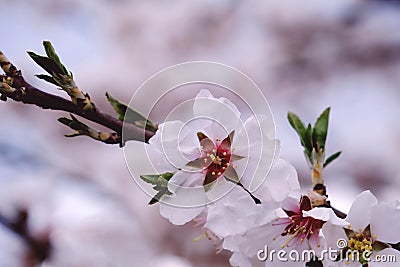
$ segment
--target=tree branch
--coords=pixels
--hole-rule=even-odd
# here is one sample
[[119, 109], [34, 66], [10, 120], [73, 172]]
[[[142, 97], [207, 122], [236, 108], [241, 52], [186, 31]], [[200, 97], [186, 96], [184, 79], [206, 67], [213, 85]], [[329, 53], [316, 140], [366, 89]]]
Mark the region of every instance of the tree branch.
[[26, 266], [35, 266], [49, 258], [51, 254], [52, 248], [48, 234], [42, 237], [36, 237], [32, 236], [29, 230], [28, 225], [28, 219], [29, 215], [27, 210], [23, 209], [18, 211], [16, 218], [13, 220], [9, 220], [0, 213], [0, 224], [12, 232], [20, 237], [24, 242], [28, 249], [28, 253], [26, 259]]
[[[8, 97], [15, 101], [27, 104], [32, 104], [44, 109], [48, 109], [64, 111], [80, 116], [90, 121], [94, 122], [114, 131], [116, 132], [109, 135], [116, 135], [115, 142], [108, 142], [106, 143], [115, 144], [120, 143], [122, 146], [124, 141], [135, 140], [147, 142], [155, 133], [132, 124], [124, 123], [116, 118], [101, 111], [93, 103], [93, 108], [89, 109], [84, 109], [84, 103], [75, 103], [59, 96], [50, 94], [39, 89], [26, 82], [22, 75], [21, 71], [16, 68], [13, 64], [9, 62], [2, 52], [0, 50], [0, 64], [6, 75], [0, 75], [2, 81], [0, 89], [1, 99], [5, 101]], [[122, 139], [123, 126], [124, 128], [124, 135]]]

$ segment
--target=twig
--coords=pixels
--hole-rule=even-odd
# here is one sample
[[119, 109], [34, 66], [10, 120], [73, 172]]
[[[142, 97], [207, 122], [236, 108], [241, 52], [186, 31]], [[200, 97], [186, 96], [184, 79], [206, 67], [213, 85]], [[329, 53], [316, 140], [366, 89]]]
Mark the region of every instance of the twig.
[[26, 264], [29, 266], [36, 266], [36, 264], [44, 261], [50, 257], [52, 249], [52, 247], [48, 236], [43, 237], [41, 238], [32, 236], [28, 228], [28, 214], [27, 210], [23, 209], [18, 211], [17, 217], [11, 221], [2, 215], [0, 213], [0, 224], [1, 224], [12, 232], [19, 236], [25, 243], [29, 251], [27, 259], [26, 259], [28, 263], [33, 262], [30, 264]]
[[[155, 133], [132, 124], [125, 123], [112, 116], [101, 111], [93, 103], [93, 108], [85, 110], [83, 105], [76, 104], [71, 101], [61, 97], [47, 93], [37, 88], [26, 82], [22, 75], [21, 71], [16, 68], [13, 64], [9, 62], [2, 52], [0, 50], [0, 64], [6, 75], [0, 75], [2, 82], [0, 88], [1, 100], [5, 101], [8, 97], [15, 101], [27, 104], [32, 104], [44, 109], [48, 109], [65, 111], [77, 115], [115, 131], [115, 133], [110, 133], [110, 135], [116, 135], [115, 142], [106, 142], [112, 144], [122, 143], [123, 141], [136, 140], [147, 142]], [[124, 135], [122, 139], [123, 126], [124, 128]]]

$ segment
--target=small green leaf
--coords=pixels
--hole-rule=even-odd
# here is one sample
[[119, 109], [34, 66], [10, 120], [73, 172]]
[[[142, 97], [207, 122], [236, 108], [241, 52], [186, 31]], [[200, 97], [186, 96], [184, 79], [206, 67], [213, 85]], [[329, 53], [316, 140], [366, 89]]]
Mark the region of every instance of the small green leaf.
[[288, 118], [290, 124], [293, 128], [298, 134], [301, 139], [304, 135], [305, 131], [305, 127], [303, 123], [297, 115], [291, 112], [288, 112], [287, 118]]
[[27, 52], [30, 57], [41, 67], [52, 76], [57, 75], [64, 74], [63, 70], [60, 68], [54, 60], [47, 57], [41, 56], [33, 52]]
[[290, 124], [297, 133], [301, 141], [301, 143], [303, 146], [304, 147], [306, 146], [305, 139], [305, 135], [306, 131], [305, 127], [303, 123], [297, 115], [291, 112], [288, 112], [287, 118], [288, 118]]
[[324, 168], [328, 166], [329, 164], [340, 156], [342, 152], [340, 151], [337, 152], [328, 157], [323, 166]]
[[87, 132], [89, 129], [89, 127], [85, 124], [77, 120], [76, 117], [71, 114], [70, 115], [72, 119], [71, 119], [64, 117], [58, 118], [58, 121], [74, 130], [83, 132]]
[[144, 181], [150, 184], [154, 185], [153, 188], [157, 192], [155, 196], [150, 200], [149, 204], [151, 205], [157, 203], [162, 196], [166, 194], [169, 195], [173, 194], [168, 190], [168, 182], [172, 177], [175, 174], [171, 173], [162, 173], [164, 174], [146, 175], [140, 175], [140, 178]]
[[69, 75], [69, 72], [61, 62], [60, 59], [55, 51], [54, 47], [52, 46], [51, 42], [47, 41], [44, 41], [43, 44], [46, 53], [48, 57], [49, 58], [53, 60], [59, 67], [63, 72], [64, 75]]
[[291, 112], [289, 112], [287, 116], [290, 124], [297, 133], [299, 137], [305, 153], [307, 157], [311, 159], [311, 152], [313, 148], [312, 145], [311, 137], [312, 133], [311, 125], [309, 123], [308, 128], [305, 128], [304, 124], [297, 115]]
[[171, 194], [167, 189], [165, 190], [165, 189], [158, 192], [157, 193], [149, 202], [148, 204], [151, 205], [158, 203], [162, 196], [167, 195], [171, 195]]
[[64, 117], [60, 117], [62, 118], [58, 118], [58, 121], [63, 124], [69, 126], [70, 122], [72, 122], [72, 120], [68, 118]]
[[140, 127], [146, 127], [146, 129], [152, 130], [156, 131], [156, 128], [153, 123], [138, 112], [132, 109], [125, 104], [121, 102], [114, 98], [113, 98], [107, 91], [106, 96], [109, 102], [112, 106], [116, 112], [118, 116], [118, 119], [122, 121], [134, 124]]
[[305, 152], [310, 159], [311, 164], [313, 162], [312, 155], [313, 148], [312, 141], [312, 128], [311, 124], [308, 124], [305, 134], [304, 143], [305, 141]]
[[144, 181], [151, 184], [156, 185], [157, 185], [157, 179], [161, 176], [157, 174], [158, 175], [140, 175], [140, 178]]
[[315, 147], [317, 151], [319, 147], [320, 148], [324, 149], [327, 135], [329, 120], [330, 107], [329, 107], [324, 110], [315, 123], [313, 131], [312, 136], [314, 147]]
[[53, 77], [45, 74], [40, 74], [38, 75], [34, 75], [38, 78], [44, 80], [57, 86], [60, 86], [54, 79]]
[[172, 178], [173, 174], [174, 173], [164, 173], [164, 174], [146, 175], [140, 175], [140, 178], [144, 181], [151, 184], [155, 185], [159, 185], [160, 183], [160, 178], [162, 178], [164, 180], [168, 181]]

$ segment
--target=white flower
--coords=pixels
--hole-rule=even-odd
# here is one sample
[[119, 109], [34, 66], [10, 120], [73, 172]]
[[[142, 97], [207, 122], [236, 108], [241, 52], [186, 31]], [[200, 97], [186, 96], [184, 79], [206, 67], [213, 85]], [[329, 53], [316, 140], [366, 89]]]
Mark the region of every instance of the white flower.
[[[187, 122], [177, 121], [168, 121], [160, 125], [158, 130], [145, 147], [149, 158], [133, 156], [126, 160], [138, 160], [137, 165], [152, 165], [150, 169], [142, 171], [139, 175], [160, 174], [167, 172], [174, 173], [168, 182], [168, 189], [172, 194], [163, 196], [160, 200], [160, 214], [175, 224], [183, 224], [191, 220], [205, 210], [205, 204], [213, 202], [225, 195], [231, 190], [249, 195], [241, 188], [234, 185], [239, 182], [246, 188], [257, 188], [267, 175], [273, 160], [277, 143], [272, 137], [270, 132], [263, 131], [259, 124], [264, 123], [251, 115], [243, 124], [238, 110], [227, 98], [214, 98], [208, 90], [201, 90], [195, 99], [193, 106], [193, 116], [198, 119]], [[282, 193], [269, 189], [271, 200], [273, 195], [281, 197]], [[149, 159], [151, 164], [143, 163]], [[295, 185], [288, 185], [289, 189]]]
[[[398, 263], [388, 262], [380, 262], [376, 261], [379, 257], [393, 255], [397, 261], [400, 259], [400, 252], [390, 247], [389, 244], [398, 243], [400, 239], [400, 211], [399, 202], [385, 203], [378, 204], [376, 197], [368, 190], [358, 195], [352, 205], [346, 220], [349, 224], [349, 228], [342, 228], [328, 223], [323, 226], [322, 231], [327, 240], [327, 245], [337, 250], [337, 244], [338, 240], [345, 240], [347, 245], [342, 252], [343, 261], [337, 262], [324, 262], [326, 266], [361, 266], [369, 260], [371, 260], [368, 264], [369, 267], [380, 266], [394, 266]], [[359, 256], [358, 258], [353, 256], [347, 257], [347, 253], [356, 252]]]
[[[268, 222], [253, 228], [244, 233], [226, 237], [224, 243], [224, 248], [234, 252], [230, 261], [233, 266], [252, 266], [248, 263], [257, 256], [259, 252], [267, 247], [269, 251], [273, 250], [278, 251], [286, 251], [287, 255], [293, 250], [297, 251], [300, 255], [305, 250], [314, 250], [318, 256], [325, 247], [325, 241], [320, 232], [324, 223], [329, 222], [341, 225], [345, 225], [344, 220], [339, 219], [330, 208], [320, 208], [318, 207], [312, 208], [310, 199], [306, 196], [302, 196], [300, 204], [297, 198], [289, 197], [282, 202], [281, 208], [274, 210], [275, 217], [267, 216], [270, 220]], [[305, 262], [299, 261], [294, 261], [289, 259], [285, 262], [280, 261], [276, 258], [266, 258], [266, 266], [282, 266], [286, 265], [293, 266], [304, 266]]]
[[275, 160], [266, 180], [253, 194], [261, 200], [261, 204], [256, 204], [242, 188], [236, 187], [220, 200], [209, 205], [207, 215], [207, 223], [204, 225], [222, 239], [228, 236], [243, 233], [250, 229], [271, 221], [275, 216], [274, 211], [287, 196], [298, 197], [300, 194], [300, 188], [295, 168], [282, 158]]

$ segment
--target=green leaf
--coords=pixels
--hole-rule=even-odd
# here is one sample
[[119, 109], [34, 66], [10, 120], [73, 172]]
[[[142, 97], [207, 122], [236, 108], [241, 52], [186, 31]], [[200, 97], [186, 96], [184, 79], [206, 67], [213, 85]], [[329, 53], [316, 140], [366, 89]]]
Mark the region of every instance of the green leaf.
[[47, 41], [44, 41], [43, 44], [46, 53], [48, 57], [49, 58], [53, 60], [63, 72], [64, 75], [69, 75], [69, 73], [65, 66], [61, 63], [60, 59], [55, 51], [54, 47], [52, 46], [51, 42]]
[[299, 137], [305, 153], [307, 157], [311, 160], [311, 156], [313, 148], [312, 135], [312, 128], [310, 123], [306, 129], [304, 124], [297, 115], [291, 112], [289, 112], [287, 116], [290, 124], [297, 133]]
[[140, 178], [144, 181], [151, 184], [156, 185], [157, 185], [157, 181], [160, 176], [159, 174], [155, 175], [140, 175]]
[[306, 130], [304, 124], [297, 115], [291, 112], [288, 112], [287, 118], [288, 118], [290, 124], [297, 133], [300, 138], [302, 146], [306, 148], [305, 137]]
[[313, 162], [312, 155], [313, 148], [312, 141], [312, 128], [311, 124], [308, 124], [305, 134], [304, 138], [305, 146], [305, 152], [306, 154], [309, 158], [311, 163]]
[[78, 131], [79, 132], [87, 132], [89, 129], [89, 127], [85, 124], [77, 120], [76, 117], [71, 114], [70, 115], [72, 119], [71, 119], [64, 117], [58, 118], [58, 121], [74, 130]]
[[47, 57], [41, 56], [36, 54], [36, 53], [28, 51], [28, 55], [41, 67], [52, 76], [57, 75], [64, 74], [63, 70], [60, 68], [54, 60]]
[[175, 174], [171, 173], [162, 173], [164, 174], [146, 175], [140, 175], [140, 178], [144, 181], [150, 184], [154, 185], [153, 188], [157, 192], [155, 196], [150, 200], [149, 204], [151, 205], [157, 203], [162, 196], [166, 194], [170, 195], [172, 194], [168, 189], [168, 182], [172, 177]]
[[160, 198], [165, 194], [163, 191], [159, 191], [149, 202], [148, 204], [151, 205], [153, 205], [159, 202]]
[[156, 128], [153, 123], [138, 112], [130, 108], [130, 107], [114, 98], [107, 91], [106, 94], [107, 99], [112, 106], [116, 112], [118, 116], [118, 119], [122, 121], [134, 124], [140, 127], [144, 127], [147, 129], [156, 131]]
[[342, 152], [340, 151], [337, 152], [328, 157], [323, 166], [324, 168], [329, 165], [329, 164], [340, 156]]
[[140, 178], [144, 181], [151, 184], [156, 185], [160, 185], [161, 183], [161, 182], [160, 178], [164, 180], [168, 181], [172, 178], [173, 174], [174, 173], [168, 173], [168, 172], [163, 174], [147, 175], [140, 175]]
[[324, 149], [327, 135], [329, 120], [330, 107], [329, 107], [324, 110], [315, 123], [312, 135], [313, 142], [314, 146], [318, 152], [318, 148]]
[[158, 203], [162, 196], [167, 195], [171, 195], [171, 193], [167, 190], [160, 190], [149, 202], [148, 204], [151, 205]]
[[290, 124], [298, 134], [300, 137], [301, 139], [304, 135], [305, 131], [305, 127], [303, 123], [297, 115], [291, 112], [288, 112], [287, 118], [288, 118]]
[[38, 74], [40, 75], [34, 75], [38, 78], [44, 80], [57, 86], [61, 86], [54, 80], [55, 79], [51, 76], [43, 74]]

